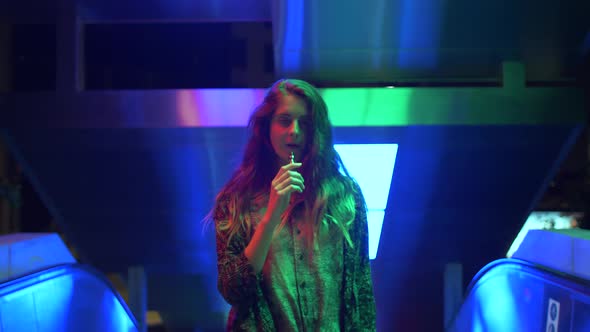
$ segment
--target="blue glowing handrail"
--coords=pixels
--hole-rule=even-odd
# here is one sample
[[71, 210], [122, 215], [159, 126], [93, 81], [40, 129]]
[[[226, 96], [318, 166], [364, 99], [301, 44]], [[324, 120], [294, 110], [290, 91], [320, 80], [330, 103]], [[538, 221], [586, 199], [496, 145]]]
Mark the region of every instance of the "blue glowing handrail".
[[[580, 277], [544, 266], [528, 262], [523, 260], [511, 258], [506, 258], [504, 259], [500, 259], [492, 262], [483, 267], [474, 277], [468, 286], [465, 294], [469, 295], [473, 289], [484, 277], [489, 272], [499, 267], [507, 268], [511, 266], [530, 273], [541, 274], [548, 279], [555, 281], [555, 279], [565, 280], [572, 284], [567, 286], [577, 291], [581, 291], [590, 288], [590, 280], [587, 280]], [[575, 286], [579, 284], [579, 288]]]
[[119, 293], [115, 289], [109, 280], [101, 273], [97, 270], [87, 265], [79, 264], [62, 264], [47, 268], [42, 270], [33, 272], [23, 276], [17, 276], [0, 284], [0, 297], [39, 283], [51, 280], [67, 274], [72, 274], [76, 271], [82, 272], [85, 275], [96, 279], [102, 283], [107, 288], [118, 301], [134, 325], [136, 329], [139, 329], [137, 320]]
[[[577, 292], [590, 295], [590, 281], [577, 276], [526, 261], [512, 258], [506, 258], [493, 261], [485, 266], [473, 277], [466, 290], [463, 301], [464, 302], [468, 299], [476, 286], [487, 278], [493, 276], [493, 272], [499, 269], [510, 269], [519, 270], [523, 272], [543, 277], [547, 282], [556, 283]], [[457, 311], [444, 329], [447, 330], [454, 325], [457, 318], [463, 306], [457, 308]]]

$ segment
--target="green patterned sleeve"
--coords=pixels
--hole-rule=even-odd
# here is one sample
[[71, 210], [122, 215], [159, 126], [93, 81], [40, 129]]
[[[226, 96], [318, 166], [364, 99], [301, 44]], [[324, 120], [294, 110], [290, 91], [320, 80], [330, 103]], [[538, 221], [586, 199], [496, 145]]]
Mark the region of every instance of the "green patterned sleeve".
[[247, 242], [245, 235], [239, 234], [234, 235], [230, 241], [226, 231], [219, 230], [220, 221], [227, 220], [228, 215], [222, 205], [217, 207], [214, 216], [216, 239], [216, 246], [218, 273], [218, 289], [223, 298], [231, 305], [241, 307], [250, 305], [255, 299], [259, 279], [250, 263], [244, 253]]
[[357, 186], [357, 191], [355, 199], [356, 203], [356, 215], [354, 223], [356, 242], [355, 242], [357, 257], [356, 261], [357, 265], [355, 269], [356, 273], [356, 283], [358, 304], [359, 322], [356, 331], [376, 331], [376, 310], [374, 297], [368, 246], [368, 232], [367, 209], [366, 204], [361, 189]]

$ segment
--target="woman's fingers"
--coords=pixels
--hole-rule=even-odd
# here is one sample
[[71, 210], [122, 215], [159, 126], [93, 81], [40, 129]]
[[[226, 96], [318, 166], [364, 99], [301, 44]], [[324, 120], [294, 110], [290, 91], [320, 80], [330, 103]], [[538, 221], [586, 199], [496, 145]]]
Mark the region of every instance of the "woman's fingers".
[[272, 216], [277, 216], [282, 214], [289, 203], [291, 193], [296, 192], [302, 193], [305, 188], [303, 177], [297, 170], [303, 164], [299, 163], [291, 163], [281, 167], [277, 173], [271, 184], [272, 186], [270, 193], [269, 202], [267, 212]]
[[302, 163], [290, 163], [280, 167], [282, 168], [278, 171], [284, 171], [296, 169], [302, 166]]
[[281, 168], [273, 180], [272, 185], [274, 192], [280, 196], [285, 196], [291, 193], [296, 192], [302, 193], [305, 188], [303, 176], [295, 170], [300, 167], [301, 167], [302, 163], [291, 163], [281, 167]]
[[289, 186], [290, 185], [294, 185], [301, 189], [301, 190], [305, 189], [305, 187], [304, 183], [301, 177], [301, 179], [294, 177], [288, 177], [279, 183], [276, 187], [277, 191], [279, 191]]
[[291, 163], [285, 165], [280, 168], [275, 177], [275, 178], [279, 177], [285, 173], [295, 170], [302, 166], [302, 163]]
[[300, 181], [301, 183], [305, 182], [301, 174], [295, 171], [286, 171], [286, 172], [282, 174], [273, 180], [273, 185], [277, 185], [284, 182], [286, 180], [290, 178]]
[[288, 193], [292, 193], [296, 191], [300, 193], [304, 192], [303, 191], [303, 189], [297, 185], [293, 184], [291, 184], [286, 187], [278, 191], [277, 193], [282, 196], [288, 194]]
[[298, 185], [299, 189], [302, 190], [304, 189], [304, 180], [301, 174], [295, 170], [303, 165], [300, 163], [291, 163], [281, 167], [279, 171], [273, 180], [272, 183], [273, 188], [277, 191], [284, 189], [288, 184], [294, 184]]

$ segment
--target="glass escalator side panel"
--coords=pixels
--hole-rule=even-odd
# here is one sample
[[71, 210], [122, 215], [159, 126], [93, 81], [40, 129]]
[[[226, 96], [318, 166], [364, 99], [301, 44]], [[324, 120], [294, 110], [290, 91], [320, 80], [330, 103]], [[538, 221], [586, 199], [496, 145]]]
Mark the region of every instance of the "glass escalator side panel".
[[103, 279], [83, 269], [73, 267], [69, 268], [64, 267], [45, 272], [41, 272], [32, 277], [26, 277], [16, 280], [5, 286], [0, 285], [0, 326], [2, 331], [20, 331], [67, 332], [72, 331], [99, 332], [126, 332], [137, 331], [136, 324], [117, 294], [113, 290]]

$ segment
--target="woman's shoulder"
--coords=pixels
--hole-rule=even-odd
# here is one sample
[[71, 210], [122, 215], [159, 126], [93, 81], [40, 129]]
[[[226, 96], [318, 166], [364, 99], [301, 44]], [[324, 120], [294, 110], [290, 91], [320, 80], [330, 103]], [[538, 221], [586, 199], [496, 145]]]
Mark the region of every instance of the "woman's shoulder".
[[247, 194], [245, 195], [239, 195], [236, 193], [222, 193], [216, 198], [215, 207], [215, 213], [216, 219], [223, 219], [228, 216], [229, 212], [232, 208], [239, 208], [237, 201], [247, 202], [247, 204], [241, 206], [245, 210], [242, 212], [258, 213], [265, 208], [268, 201], [268, 195], [262, 195], [264, 194], [256, 195]]
[[349, 191], [356, 195], [355, 196], [360, 194], [362, 197], [362, 192], [360, 187], [358, 183], [352, 176], [343, 174], [337, 174], [337, 180]]
[[353, 177], [349, 176], [343, 176], [344, 181], [346, 187], [353, 196], [354, 200], [356, 203], [357, 209], [360, 208], [366, 208], [365, 204], [366, 205], [363, 193], [361, 188], [359, 184]]

